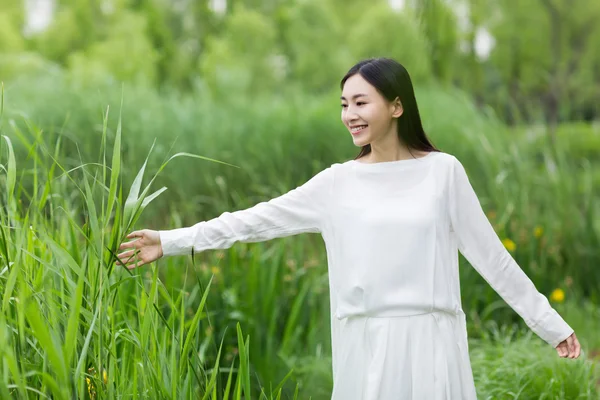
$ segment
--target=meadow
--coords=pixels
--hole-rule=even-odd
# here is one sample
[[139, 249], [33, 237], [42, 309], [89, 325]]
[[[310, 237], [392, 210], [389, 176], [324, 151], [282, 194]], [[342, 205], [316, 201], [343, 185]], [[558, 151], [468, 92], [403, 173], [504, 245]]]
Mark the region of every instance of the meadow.
[[[0, 147], [0, 292], [3, 296], [0, 317], [0, 398], [328, 399], [332, 388], [328, 285], [325, 250], [321, 237], [308, 234], [259, 243], [238, 243], [226, 251], [207, 251], [191, 257], [170, 257], [132, 272], [114, 266], [117, 246], [131, 230], [176, 228], [218, 216], [222, 212], [246, 208], [296, 187], [330, 164], [349, 160], [359, 153], [339, 122], [338, 92], [319, 96], [285, 92], [254, 98], [213, 99], [199, 88], [186, 95], [136, 86], [75, 87], [60, 74], [11, 81], [3, 90]], [[600, 394], [599, 331], [600, 242], [600, 126], [588, 124], [561, 124], [554, 147], [548, 142], [545, 126], [505, 127], [490, 110], [479, 111], [464, 93], [444, 86], [430, 85], [415, 88], [426, 130], [437, 148], [457, 156], [465, 166], [488, 217], [517, 262], [575, 330], [584, 348], [579, 360], [565, 360], [528, 330], [520, 319], [461, 256], [461, 286], [470, 339], [470, 352], [478, 395], [483, 399], [596, 399]]]

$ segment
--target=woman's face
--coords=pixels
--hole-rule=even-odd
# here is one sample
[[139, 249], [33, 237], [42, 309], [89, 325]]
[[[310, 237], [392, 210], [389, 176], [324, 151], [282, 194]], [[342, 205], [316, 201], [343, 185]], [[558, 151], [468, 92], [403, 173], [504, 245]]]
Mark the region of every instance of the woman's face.
[[370, 84], [360, 74], [356, 74], [347, 79], [344, 85], [341, 98], [342, 108], [341, 119], [352, 135], [355, 146], [363, 146], [382, 139], [390, 134], [396, 135], [396, 118], [402, 114], [402, 108], [397, 98], [395, 102], [390, 102], [385, 98]]

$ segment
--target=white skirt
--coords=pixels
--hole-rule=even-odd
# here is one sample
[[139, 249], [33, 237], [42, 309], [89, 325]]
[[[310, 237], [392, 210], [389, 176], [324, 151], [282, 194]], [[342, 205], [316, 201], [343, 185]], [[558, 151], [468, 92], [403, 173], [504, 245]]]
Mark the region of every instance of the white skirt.
[[477, 400], [468, 351], [465, 313], [456, 314], [440, 311], [425, 314], [396, 317], [350, 317], [339, 320], [333, 317], [332, 324], [332, 345], [333, 389], [332, 400]]

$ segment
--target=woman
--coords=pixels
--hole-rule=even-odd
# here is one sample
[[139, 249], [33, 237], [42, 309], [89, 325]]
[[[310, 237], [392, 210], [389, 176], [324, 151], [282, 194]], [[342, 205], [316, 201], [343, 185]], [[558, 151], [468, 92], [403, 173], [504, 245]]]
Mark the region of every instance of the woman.
[[[331, 165], [302, 185], [277, 198], [185, 228], [163, 231], [140, 230], [126, 236], [137, 239], [120, 245], [119, 261], [134, 268], [167, 256], [231, 247], [236, 242], [256, 242], [307, 232], [321, 232], [326, 245], [329, 272], [334, 385], [332, 399], [346, 400], [353, 399], [385, 400], [398, 399], [477, 399], [469, 359], [465, 315], [461, 306], [458, 266], [458, 250], [538, 336], [555, 348], [561, 357], [578, 358], [580, 346], [574, 332], [538, 291], [505, 248], [487, 219], [462, 165], [454, 156], [440, 151], [431, 144], [423, 130], [410, 77], [405, 68], [394, 60], [380, 58], [365, 60], [352, 67], [341, 81], [342, 120], [356, 145], [362, 148], [356, 159]], [[129, 260], [137, 254], [138, 263]]]

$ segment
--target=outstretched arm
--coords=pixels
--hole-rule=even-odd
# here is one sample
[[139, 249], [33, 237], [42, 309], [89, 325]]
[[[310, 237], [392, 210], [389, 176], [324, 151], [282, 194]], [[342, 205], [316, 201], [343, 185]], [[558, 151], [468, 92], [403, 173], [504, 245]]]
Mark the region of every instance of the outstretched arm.
[[258, 204], [250, 208], [233, 212], [224, 212], [219, 217], [206, 221], [199, 222], [191, 227], [159, 231], [164, 256], [190, 254], [193, 247], [195, 254], [210, 249], [225, 249], [230, 247], [236, 242], [258, 242], [306, 232], [321, 232], [327, 208], [332, 177], [331, 166], [317, 174], [304, 184], [276, 198]]
[[464, 167], [458, 160], [454, 157], [449, 184], [449, 210], [451, 226], [457, 237], [459, 250], [476, 270], [509, 305], [521, 316], [529, 327], [540, 337], [555, 348], [573, 334], [573, 330], [550, 305], [547, 298], [538, 292], [532, 281], [522, 270], [502, 243], [486, 216], [476, 195], [470, 183]]
[[[143, 230], [130, 233], [127, 237], [139, 239], [120, 245], [119, 250], [134, 248], [119, 255], [119, 259], [124, 263], [130, 263], [129, 268], [135, 268], [164, 256], [191, 254], [192, 250], [196, 253], [211, 249], [225, 249], [230, 247], [236, 242], [257, 242], [307, 232], [322, 232], [327, 218], [333, 175], [332, 167], [328, 167], [314, 176], [304, 184], [280, 196], [265, 202], [261, 202], [250, 208], [233, 212], [224, 212], [219, 217], [198, 223], [190, 227], [156, 231]], [[136, 264], [131, 262], [131, 257], [138, 254], [146, 257]]]

